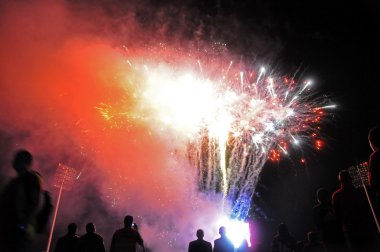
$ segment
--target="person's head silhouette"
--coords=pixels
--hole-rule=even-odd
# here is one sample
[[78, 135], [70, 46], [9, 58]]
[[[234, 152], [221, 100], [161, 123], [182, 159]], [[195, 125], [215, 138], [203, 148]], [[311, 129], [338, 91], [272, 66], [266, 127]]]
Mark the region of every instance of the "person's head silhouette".
[[74, 234], [75, 236], [77, 229], [77, 225], [75, 223], [71, 223], [69, 224], [67, 230], [68, 228], [68, 234], [73, 236]]
[[221, 237], [226, 237], [226, 228], [223, 226], [222, 225], [219, 229], [219, 233]]
[[96, 229], [94, 224], [92, 223], [88, 223], [86, 226], [86, 232], [89, 233], [95, 233], [95, 231]]
[[319, 190], [318, 188], [317, 195], [317, 199], [320, 204], [325, 204], [329, 203], [329, 195], [328, 191], [324, 188], [320, 188]]
[[17, 151], [13, 159], [12, 166], [13, 164], [13, 167], [19, 175], [20, 175], [28, 171], [29, 170], [33, 160], [31, 153], [25, 150], [20, 150], [18, 151]]
[[124, 222], [125, 227], [130, 228], [132, 227], [133, 221], [133, 217], [129, 215], [127, 215], [126, 217], [125, 215]]
[[198, 239], [203, 239], [204, 235], [204, 231], [201, 229], [199, 229], [196, 231], [196, 235]]
[[369, 143], [373, 151], [375, 151], [380, 150], [380, 127], [373, 127], [369, 132], [368, 137]]
[[309, 233], [308, 231], [307, 237], [309, 242], [318, 242], [318, 237], [317, 233], [313, 232], [314, 231], [310, 231]]
[[340, 184], [344, 187], [352, 185], [352, 180], [350, 175], [348, 171], [346, 170], [341, 170], [339, 173], [338, 177], [339, 179]]
[[280, 223], [278, 227], [278, 232], [279, 236], [287, 236], [289, 235], [289, 231], [287, 225], [284, 223]]

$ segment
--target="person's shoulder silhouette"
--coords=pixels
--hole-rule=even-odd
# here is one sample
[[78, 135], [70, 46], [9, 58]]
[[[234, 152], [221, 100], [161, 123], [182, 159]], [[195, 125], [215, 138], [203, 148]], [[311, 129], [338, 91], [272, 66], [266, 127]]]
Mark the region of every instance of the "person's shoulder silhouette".
[[343, 235], [340, 229], [340, 227], [336, 217], [332, 208], [331, 197], [329, 192], [325, 188], [321, 188], [317, 190], [317, 199], [318, 203], [313, 209], [313, 219], [315, 227], [320, 237], [325, 243], [338, 242], [343, 239]]
[[284, 223], [280, 223], [277, 228], [277, 233], [273, 238], [271, 246], [271, 251], [274, 252], [291, 251], [295, 251], [296, 249], [296, 240], [290, 233], [288, 229], [288, 226]]
[[96, 230], [95, 225], [92, 223], [88, 223], [86, 226], [86, 234], [80, 237], [80, 242], [81, 252], [104, 252], [106, 251], [104, 245], [103, 239], [101, 235], [100, 235], [95, 232]]
[[212, 246], [210, 242], [206, 241], [203, 239], [204, 235], [204, 231], [202, 229], [198, 229], [196, 233], [197, 239], [198, 240], [191, 241], [189, 244], [188, 248], [188, 252], [212, 252]]
[[232, 252], [234, 251], [234, 247], [232, 243], [227, 237], [226, 228], [223, 226], [222, 225], [219, 229], [220, 238], [216, 239], [214, 242], [214, 252]]
[[249, 247], [248, 243], [246, 239], [244, 239], [241, 243], [238, 249], [237, 248], [237, 252], [247, 252], [249, 251]]
[[74, 252], [78, 252], [80, 251], [79, 242], [79, 238], [77, 234], [76, 235], [77, 229], [77, 225], [74, 223], [70, 223], [67, 228], [67, 234], [59, 238], [55, 247], [54, 252], [69, 252], [67, 251]]
[[302, 251], [307, 252], [321, 252], [325, 251], [325, 249], [322, 243], [319, 241], [317, 233], [310, 231], [307, 235], [307, 240], [308, 240], [304, 247]]
[[9, 245], [12, 250], [16, 251], [30, 246], [30, 243], [33, 239], [36, 232], [41, 232], [46, 222], [40, 224], [40, 220], [46, 220], [49, 218], [40, 218], [39, 213], [40, 214], [45, 202], [44, 197], [44, 193], [42, 189], [42, 179], [40, 174], [32, 170], [33, 158], [32, 154], [26, 150], [20, 150], [15, 153], [12, 162], [12, 166], [17, 174], [4, 189], [1, 196], [0, 233], [1, 239], [5, 241], [1, 245], [6, 247]]

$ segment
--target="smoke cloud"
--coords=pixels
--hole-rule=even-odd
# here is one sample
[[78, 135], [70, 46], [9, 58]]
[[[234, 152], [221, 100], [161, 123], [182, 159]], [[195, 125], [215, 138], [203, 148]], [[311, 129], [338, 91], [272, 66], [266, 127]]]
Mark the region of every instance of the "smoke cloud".
[[[201, 48], [219, 36], [211, 27], [211, 14], [207, 13], [197, 20], [201, 13], [173, 6], [161, 7], [147, 1], [139, 1], [121, 4], [117, 1], [80, 2], [74, 1], [5, 1], [1, 3], [0, 42], [0, 82], [1, 88], [0, 129], [2, 156], [0, 161], [3, 186], [14, 174], [9, 163], [14, 151], [20, 148], [28, 149], [35, 157], [34, 168], [43, 175], [45, 188], [51, 192], [54, 201], [57, 197], [58, 189], [53, 186], [58, 162], [77, 169], [79, 175], [70, 191], [64, 191], [59, 208], [54, 240], [64, 233], [69, 222], [76, 222], [79, 227], [79, 233], [83, 235], [86, 222], [94, 222], [99, 233], [103, 235], [108, 249], [113, 231], [122, 226], [123, 217], [128, 213], [134, 216], [148, 248], [152, 251], [185, 251], [189, 241], [195, 238], [195, 229], [204, 228], [207, 240], [214, 240], [218, 227], [214, 224], [220, 214], [218, 202], [198, 192], [194, 168], [189, 166], [183, 141], [173, 141], [176, 137], [169, 134], [158, 134], [154, 125], [142, 122], [130, 122], [115, 128], [101, 117], [97, 108], [101, 104], [123, 100], [132, 109], [135, 105], [132, 91], [121, 85], [126, 65], [125, 53], [132, 57], [143, 53], [147, 45], [162, 41], [175, 47], [186, 46]], [[47, 234], [40, 238], [43, 245], [47, 239]], [[262, 39], [255, 44], [265, 44]], [[239, 25], [231, 22], [233, 28]]]

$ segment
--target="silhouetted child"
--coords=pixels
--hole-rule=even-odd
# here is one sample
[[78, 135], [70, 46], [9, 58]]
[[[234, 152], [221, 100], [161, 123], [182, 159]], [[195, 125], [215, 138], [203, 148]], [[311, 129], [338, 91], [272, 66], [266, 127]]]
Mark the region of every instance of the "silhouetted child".
[[226, 228], [223, 226], [222, 225], [219, 229], [220, 238], [214, 240], [214, 247], [213, 251], [216, 252], [232, 252], [234, 251], [234, 247], [231, 241], [227, 238], [226, 233]]
[[77, 234], [76, 235], [77, 229], [77, 225], [74, 223], [70, 223], [72, 224], [69, 224], [67, 229], [68, 231], [66, 235], [58, 239], [57, 243], [55, 247], [54, 252], [69, 252], [67, 251], [74, 252], [79, 252], [80, 250], [79, 242], [79, 238]]
[[206, 241], [203, 239], [204, 235], [204, 231], [202, 229], [198, 229], [196, 232], [196, 234], [197, 240], [191, 241], [189, 244], [188, 248], [188, 252], [212, 252], [212, 246], [210, 242]]

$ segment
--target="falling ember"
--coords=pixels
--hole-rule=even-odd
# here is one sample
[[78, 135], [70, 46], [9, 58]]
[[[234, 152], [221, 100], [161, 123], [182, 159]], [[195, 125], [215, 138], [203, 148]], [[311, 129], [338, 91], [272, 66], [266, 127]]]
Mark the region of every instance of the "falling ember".
[[315, 143], [315, 147], [317, 150], [321, 150], [323, 148], [324, 144], [325, 143], [321, 140], [316, 140]]
[[[312, 81], [304, 81], [299, 86], [294, 78], [266, 74], [268, 70], [263, 67], [257, 72], [253, 70], [246, 72], [241, 70], [240, 66], [234, 66], [232, 61], [219, 63], [216, 58], [204, 64], [197, 58], [191, 67], [187, 64], [181, 65], [181, 61], [188, 62], [188, 58], [175, 55], [179, 60], [175, 63], [162, 59], [158, 62], [148, 57], [128, 59], [126, 70], [129, 74], [126, 82], [133, 91], [136, 102], [132, 113], [139, 116], [132, 119], [149, 121], [158, 132], [168, 132], [189, 143], [188, 154], [190, 163], [197, 169], [199, 189], [206, 193], [221, 194], [225, 204], [222, 211], [236, 219], [245, 219], [250, 209], [250, 200], [254, 192], [258, 177], [262, 168], [268, 159], [279, 163], [282, 155], [288, 155], [290, 143], [295, 147], [308, 142], [311, 135], [313, 139], [319, 136], [316, 132], [328, 114], [326, 109], [335, 107], [322, 99], [314, 99], [311, 93]], [[110, 112], [111, 105], [102, 104], [97, 108], [105, 120], [113, 121], [113, 115], [124, 115], [126, 120], [131, 119], [126, 113]], [[313, 143], [318, 150], [324, 146], [322, 140], [317, 140]]]
[[280, 161], [281, 153], [279, 151], [275, 150], [271, 150], [269, 158], [270, 160], [276, 162]]

